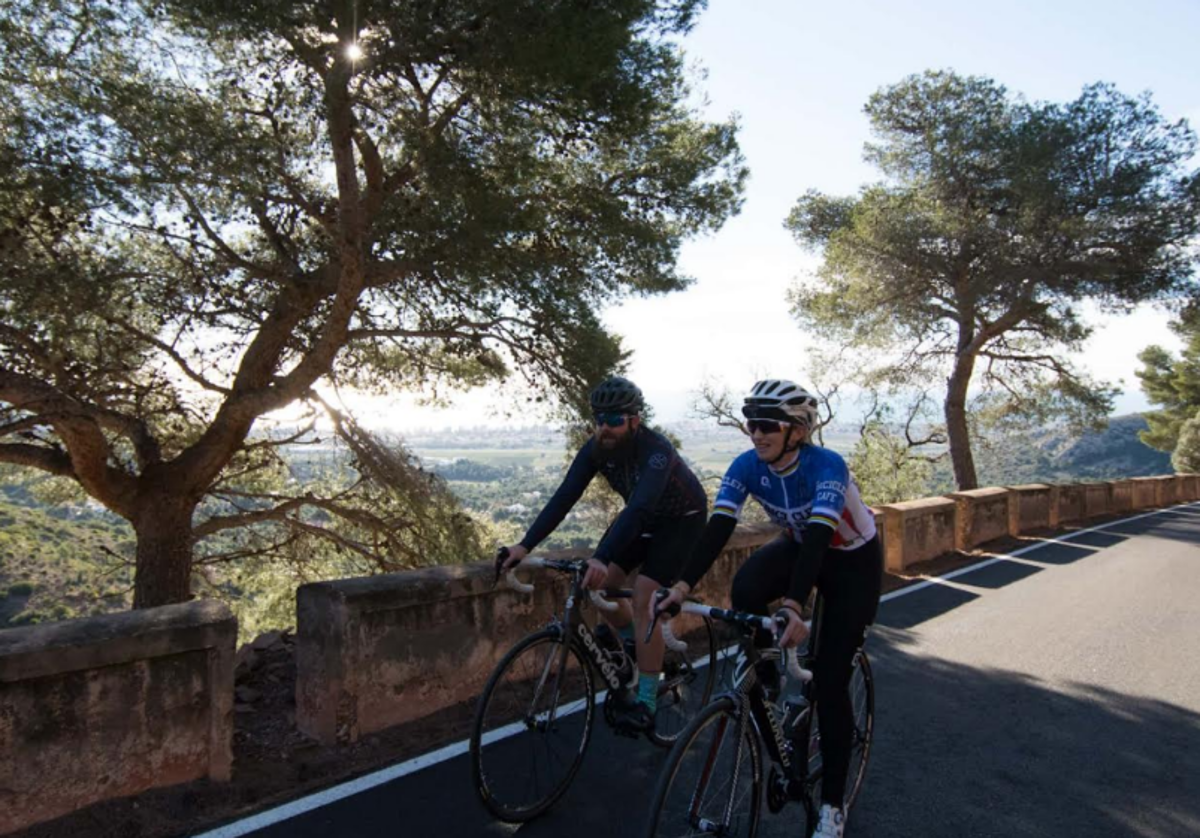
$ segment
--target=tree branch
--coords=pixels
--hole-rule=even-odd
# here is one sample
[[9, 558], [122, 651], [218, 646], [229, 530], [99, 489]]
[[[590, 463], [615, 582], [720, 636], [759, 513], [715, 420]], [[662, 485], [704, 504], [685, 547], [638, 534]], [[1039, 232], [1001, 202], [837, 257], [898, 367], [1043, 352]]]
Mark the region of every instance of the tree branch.
[[0, 463], [4, 463], [24, 467], [34, 468], [58, 476], [75, 477], [74, 471], [70, 457], [62, 450], [21, 443], [0, 444]]
[[211, 382], [206, 378], [192, 369], [185, 358], [171, 345], [154, 336], [147, 333], [122, 318], [110, 316], [105, 316], [105, 320], [122, 329], [140, 340], [153, 346], [169, 356], [185, 376], [206, 390], [223, 395], [227, 395], [231, 392], [229, 388], [223, 387]]
[[175, 192], [188, 207], [192, 217], [206, 234], [218, 252], [222, 254], [234, 264], [259, 276], [270, 278], [275, 277], [274, 273], [265, 267], [248, 260], [238, 253], [212, 228], [203, 212], [197, 203], [187, 191], [177, 185]]
[[[73, 458], [84, 455], [84, 451], [95, 451], [106, 471], [109, 445], [101, 432], [101, 428], [120, 434], [130, 440], [142, 465], [159, 462], [161, 458], [161, 449], [143, 420], [126, 416], [113, 410], [86, 403], [64, 393], [44, 381], [0, 367], [0, 400], [11, 404], [16, 408], [43, 418], [43, 424], [51, 425], [68, 446]], [[78, 450], [70, 444], [69, 436], [74, 439]], [[93, 473], [98, 477], [102, 470], [93, 469]]]
[[306, 497], [294, 498], [269, 509], [226, 516], [216, 516], [209, 518], [195, 526], [193, 531], [197, 539], [203, 538], [225, 530], [243, 527], [267, 521], [283, 521], [288, 513], [304, 507], [310, 500]]

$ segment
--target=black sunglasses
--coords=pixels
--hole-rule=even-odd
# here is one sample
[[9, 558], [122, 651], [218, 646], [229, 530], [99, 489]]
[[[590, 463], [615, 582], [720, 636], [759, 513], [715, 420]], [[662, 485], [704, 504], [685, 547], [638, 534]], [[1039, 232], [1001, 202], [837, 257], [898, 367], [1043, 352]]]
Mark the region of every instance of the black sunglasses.
[[779, 433], [783, 432], [783, 424], [777, 421], [760, 419], [752, 419], [747, 422], [748, 431], [752, 434], [757, 431], [765, 435]]
[[599, 426], [601, 425], [614, 428], [622, 426], [626, 421], [628, 415], [618, 412], [602, 412], [594, 415], [595, 424]]

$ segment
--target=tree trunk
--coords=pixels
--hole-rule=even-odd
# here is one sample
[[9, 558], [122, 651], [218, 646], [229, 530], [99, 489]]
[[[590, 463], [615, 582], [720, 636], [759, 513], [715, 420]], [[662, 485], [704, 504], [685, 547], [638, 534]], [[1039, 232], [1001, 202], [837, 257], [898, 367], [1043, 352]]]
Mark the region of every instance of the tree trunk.
[[193, 556], [193, 516], [195, 501], [168, 496], [143, 499], [134, 526], [137, 538], [135, 587], [133, 608], [138, 609], [189, 601], [191, 597], [191, 575]]
[[956, 359], [954, 368], [948, 380], [948, 389], [944, 408], [950, 452], [957, 486], [960, 491], [978, 488], [978, 481], [972, 451], [966, 413], [967, 392], [973, 372], [975, 358], [974, 354], [960, 354]]

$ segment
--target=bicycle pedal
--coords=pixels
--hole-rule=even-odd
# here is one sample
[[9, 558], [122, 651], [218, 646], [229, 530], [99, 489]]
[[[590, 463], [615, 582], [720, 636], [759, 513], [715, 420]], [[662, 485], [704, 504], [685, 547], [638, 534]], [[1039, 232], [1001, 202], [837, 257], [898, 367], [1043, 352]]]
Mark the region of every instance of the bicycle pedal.
[[790, 794], [789, 782], [772, 765], [768, 778], [766, 798], [768, 809], [772, 814], [778, 814], [793, 798]]

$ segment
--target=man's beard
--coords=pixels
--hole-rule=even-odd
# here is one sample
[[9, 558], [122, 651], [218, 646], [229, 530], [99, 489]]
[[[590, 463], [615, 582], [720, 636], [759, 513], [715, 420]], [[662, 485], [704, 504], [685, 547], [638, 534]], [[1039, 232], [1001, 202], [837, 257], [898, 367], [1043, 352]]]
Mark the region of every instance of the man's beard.
[[610, 436], [606, 435], [598, 437], [598, 443], [603, 451], [610, 454], [617, 454], [622, 453], [631, 447], [633, 435], [631, 431], [623, 434]]

